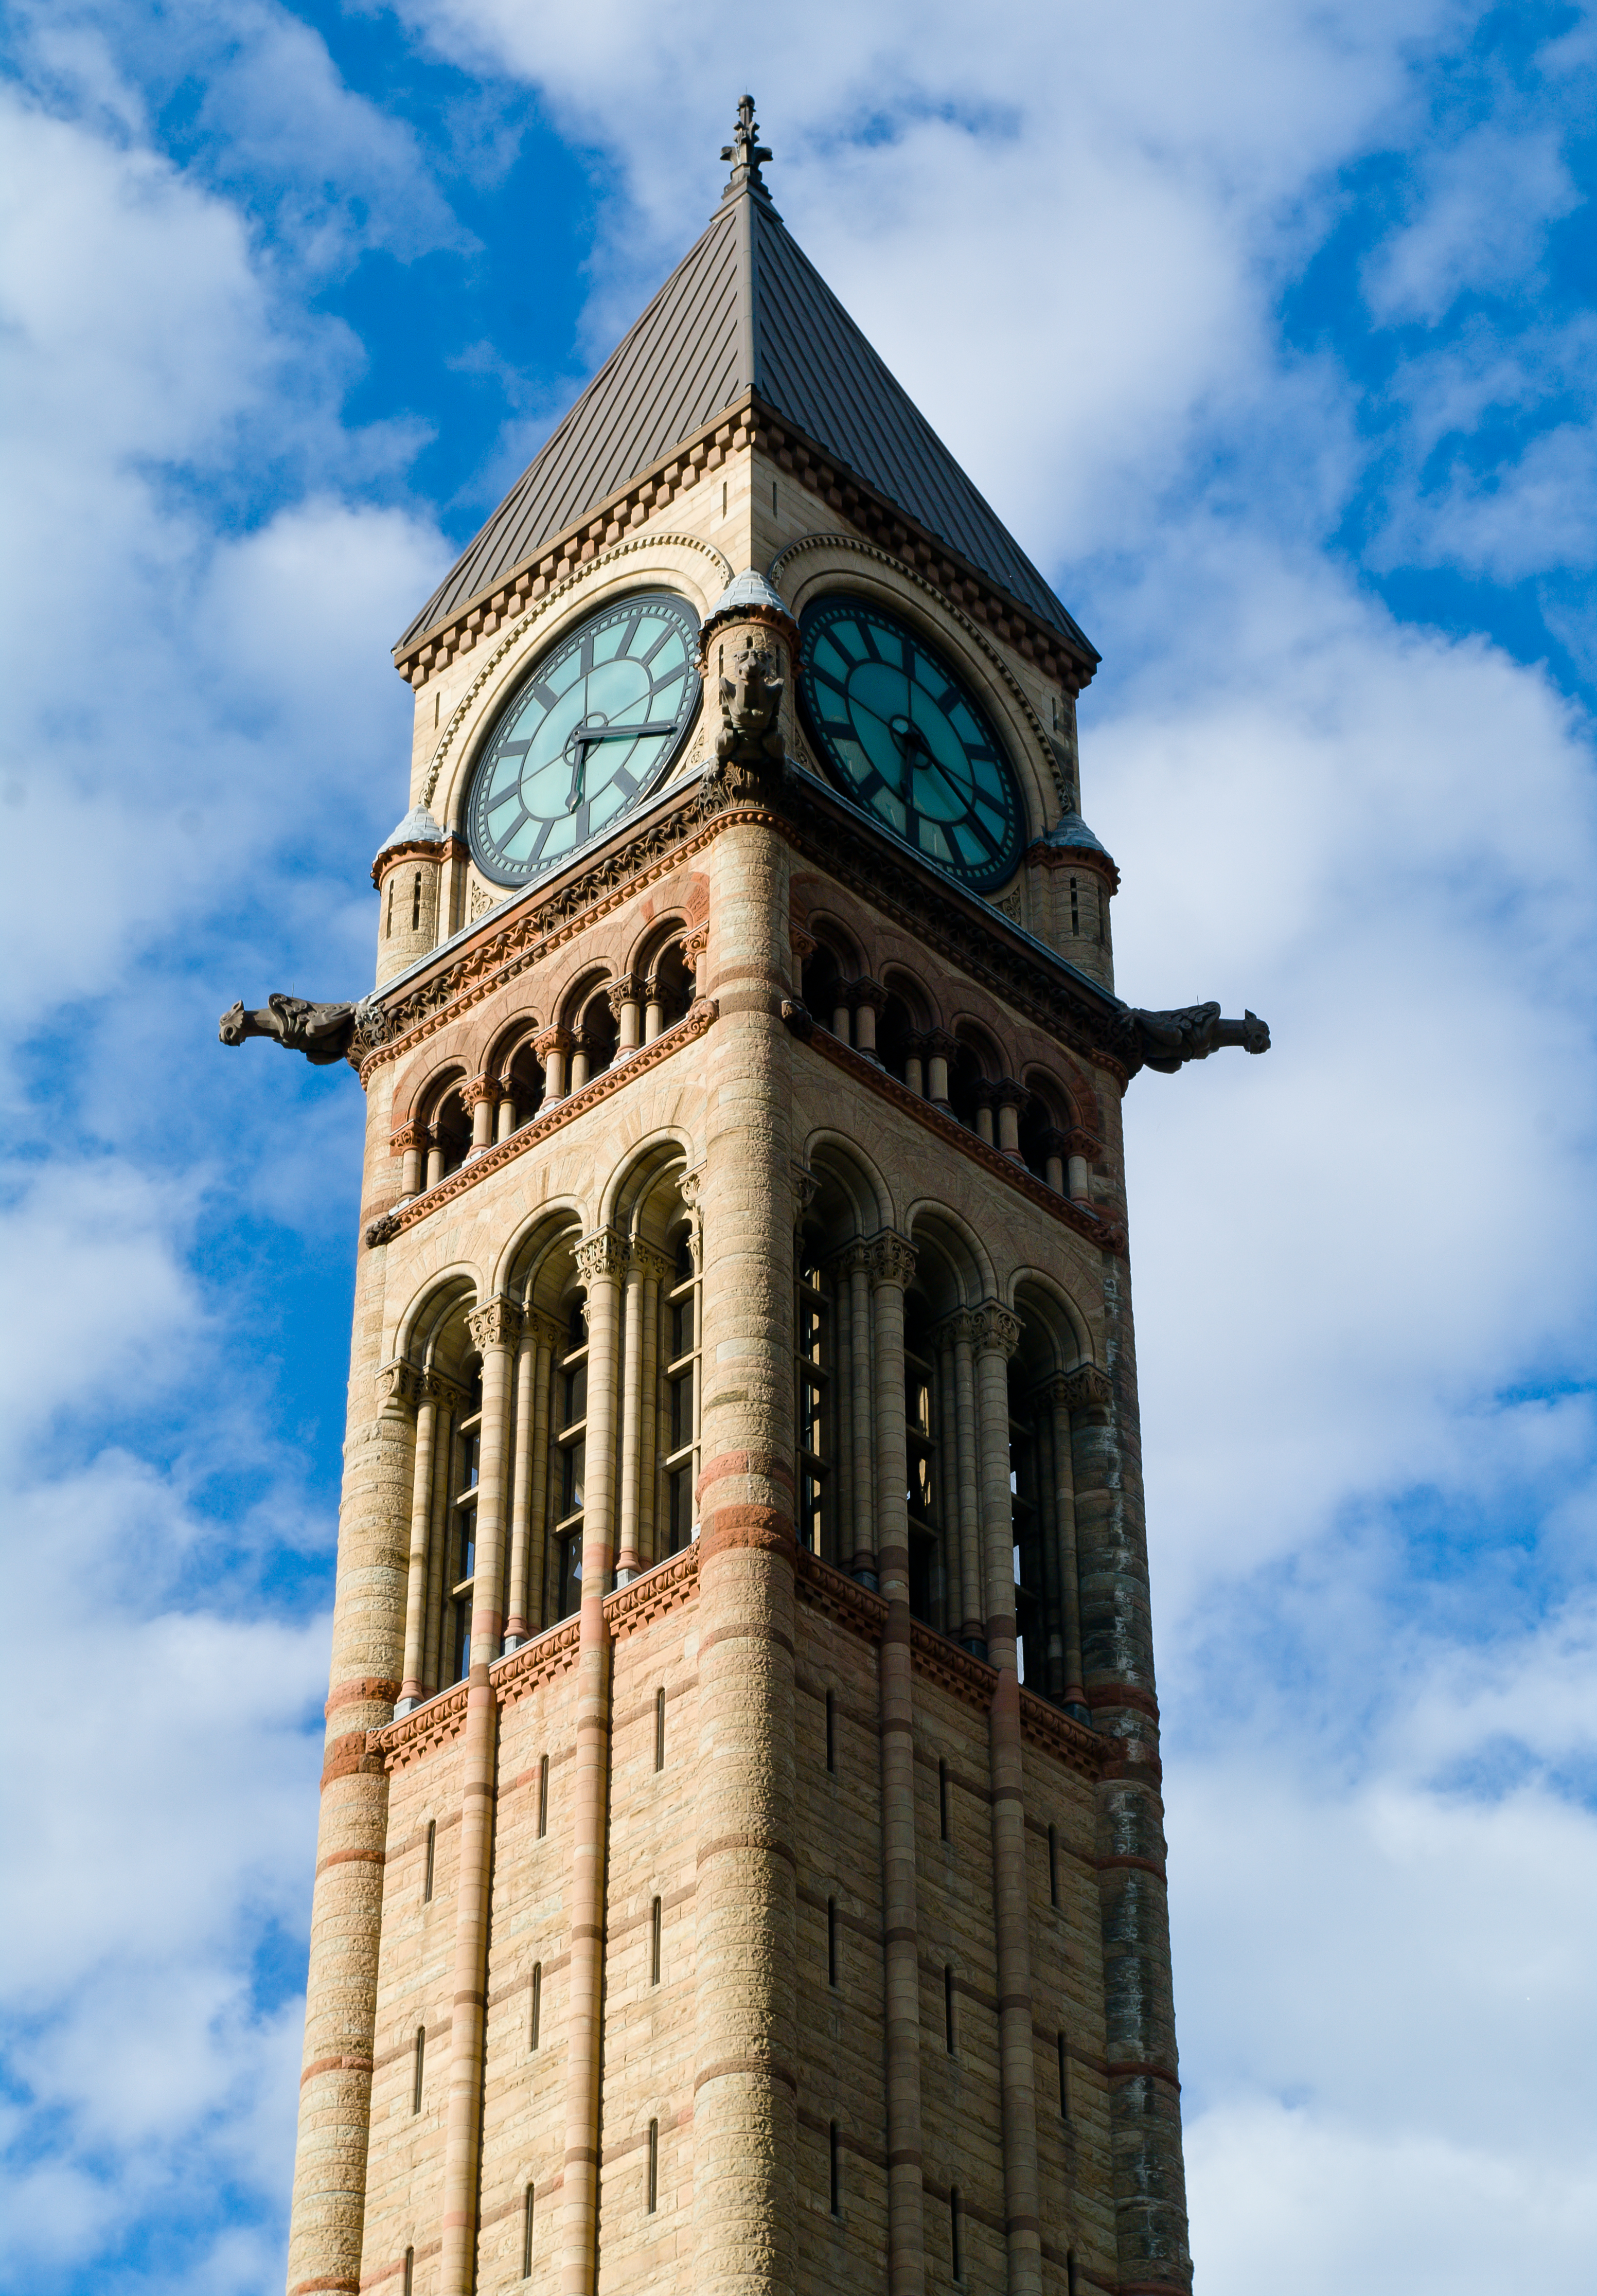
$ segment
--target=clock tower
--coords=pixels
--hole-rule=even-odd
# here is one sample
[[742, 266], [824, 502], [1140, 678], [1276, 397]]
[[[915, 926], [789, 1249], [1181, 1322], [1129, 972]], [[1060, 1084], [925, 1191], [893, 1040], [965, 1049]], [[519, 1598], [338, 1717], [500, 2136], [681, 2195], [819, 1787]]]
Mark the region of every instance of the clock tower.
[[398, 643], [415, 731], [404, 816], [377, 857], [377, 988], [353, 1004], [236, 1005], [221, 1024], [357, 1070], [368, 1124], [289, 2274], [290, 2291], [446, 2296], [529, 2284], [574, 2296], [956, 2290], [1182, 2296], [1190, 2289], [1122, 1152], [1122, 1104], [1141, 1074], [1269, 1036], [1206, 1004], [1148, 1013], [1115, 995], [1110, 917], [1118, 870], [1083, 817], [1075, 713], [1098, 655], [800, 251], [774, 208], [747, 97], [711, 222]]

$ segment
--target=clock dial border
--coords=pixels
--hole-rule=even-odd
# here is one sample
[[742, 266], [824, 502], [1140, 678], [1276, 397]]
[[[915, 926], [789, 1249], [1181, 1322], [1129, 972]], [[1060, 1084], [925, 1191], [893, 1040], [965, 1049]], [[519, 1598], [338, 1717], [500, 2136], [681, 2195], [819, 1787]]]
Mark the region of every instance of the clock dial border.
[[[1011, 882], [1020, 865], [1028, 837], [1024, 785], [988, 708], [969, 677], [938, 641], [908, 617], [856, 591], [827, 589], [802, 609], [796, 685], [804, 723], [829, 778], [850, 800], [888, 827], [923, 860], [971, 891], [988, 896]], [[815, 646], [835, 623], [853, 619], [865, 634], [872, 654], [871, 626], [913, 649], [934, 683], [921, 683], [898, 661], [882, 665], [905, 681], [905, 707], [893, 714], [891, 740], [900, 758], [897, 786], [890, 786], [856, 730], [856, 721], [837, 713], [830, 723], [816, 694]], [[949, 797], [963, 798], [962, 812], [921, 810], [905, 799], [914, 791], [916, 766], [931, 767]], [[861, 754], [866, 771], [853, 770], [836, 745], [844, 737]], [[969, 844], [980, 842], [985, 854], [972, 857], [965, 844], [956, 849], [952, 832], [962, 829]], [[915, 719], [910, 686], [916, 686], [930, 706]], [[958, 788], [959, 768], [946, 752], [950, 742], [958, 747], [967, 787]], [[954, 710], [962, 711], [975, 735], [971, 740], [953, 722]], [[943, 726], [938, 742], [927, 740], [925, 726]], [[944, 849], [938, 852], [931, 838], [939, 832]], [[876, 668], [861, 656], [855, 668]], [[839, 698], [847, 689], [826, 678]]]
[[[463, 806], [463, 823], [472, 863], [486, 882], [510, 889], [525, 884], [559, 865], [625, 816], [655, 790], [679, 758], [698, 718], [703, 690], [696, 656], [701, 619], [692, 603], [679, 592], [654, 587], [626, 592], [599, 603], [548, 641], [521, 673], [495, 714], [471, 769]], [[594, 758], [602, 758], [605, 743], [586, 702], [572, 734], [594, 722], [595, 739], [573, 745], [572, 734], [545, 765], [544, 774], [562, 780], [572, 801], [536, 813], [524, 803], [508, 832], [494, 834], [487, 815], [522, 792], [525, 774], [495, 792], [493, 789], [494, 768], [511, 753], [531, 690], [558, 670], [575, 648], [587, 648], [618, 619], [648, 607], [667, 609], [684, 641], [683, 699], [674, 719], [661, 721], [659, 731], [669, 738], [620, 801], [595, 824], [589, 816], [595, 795], [610, 786], [618, 767], [594, 783]], [[605, 661], [591, 660], [564, 690], [548, 694], [538, 725], [545, 725], [554, 708], [569, 701], [570, 685], [583, 687]], [[503, 847], [530, 821], [542, 826], [528, 859], [507, 857]], [[573, 828], [551, 849], [552, 837], [569, 819]], [[520, 746], [522, 758], [536, 739], [537, 727]]]

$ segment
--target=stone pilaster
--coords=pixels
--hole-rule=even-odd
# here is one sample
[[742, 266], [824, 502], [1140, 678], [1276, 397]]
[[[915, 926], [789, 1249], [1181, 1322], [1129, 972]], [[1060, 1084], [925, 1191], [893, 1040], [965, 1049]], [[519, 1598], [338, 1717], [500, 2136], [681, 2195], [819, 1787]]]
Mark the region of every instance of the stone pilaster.
[[358, 2290], [362, 2251], [388, 1798], [383, 1764], [367, 1752], [367, 1733], [391, 1719], [403, 1655], [414, 1452], [414, 1374], [403, 1363], [379, 1374], [372, 1418], [353, 1423], [347, 1439], [315, 1882], [312, 1907], [306, 2022], [288, 2269], [289, 2296]]
[[1117, 1751], [1098, 1788], [1097, 1847], [1115, 2210], [1120, 2285], [1142, 2296], [1184, 2296], [1191, 2286], [1168, 1929], [1157, 1703], [1153, 1668], [1145, 1530], [1136, 1440], [1134, 1366], [1126, 1311], [1113, 1341], [1113, 1376], [1090, 1365], [1069, 1375], [1085, 1692], [1094, 1726], [1116, 1742]]
[[475, 2276], [479, 2190], [479, 2133], [486, 2018], [486, 1974], [495, 1814], [497, 1709], [487, 1670], [501, 1652], [512, 1365], [521, 1322], [520, 1308], [497, 1299], [467, 1317], [471, 1341], [482, 1358], [482, 1393], [476, 1558], [473, 1585], [455, 1939], [438, 2288], [441, 2296], [471, 2296]]
[[926, 2276], [922, 2184], [919, 1947], [907, 1456], [904, 1344], [904, 1293], [914, 1273], [915, 1253], [904, 1237], [887, 1234], [869, 1248], [873, 1315], [879, 1586], [888, 1605], [880, 1655], [880, 1730], [881, 1770], [889, 2208], [889, 2296], [923, 2296]]
[[695, 2287], [703, 2296], [774, 2296], [792, 2287], [797, 2195], [796, 1852], [792, 1839], [795, 1570], [793, 1258], [790, 1130], [791, 1045], [780, 1019], [788, 941], [786, 845], [753, 805], [740, 804], [711, 847], [709, 983], [720, 1016], [708, 1041], [706, 1154], [698, 1177], [704, 1252], [700, 1573], [700, 1768], [716, 1785], [700, 1804], [697, 1861], [697, 2028], [693, 2087]]

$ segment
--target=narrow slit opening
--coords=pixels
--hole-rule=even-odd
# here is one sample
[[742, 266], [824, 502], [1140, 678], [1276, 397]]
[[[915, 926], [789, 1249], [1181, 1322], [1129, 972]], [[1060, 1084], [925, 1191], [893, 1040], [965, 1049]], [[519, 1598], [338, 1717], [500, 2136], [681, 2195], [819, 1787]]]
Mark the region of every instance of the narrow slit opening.
[[833, 2217], [840, 2217], [840, 2150], [839, 2124], [834, 2120], [829, 2124], [829, 2197], [830, 2211]]
[[830, 1898], [827, 1904], [827, 1959], [829, 1985], [835, 1988], [838, 1982], [838, 1957], [837, 1908], [835, 1898]]
[[648, 2137], [647, 2188], [647, 2212], [651, 2213], [656, 2211], [658, 2202], [659, 2146], [659, 2120], [651, 2120], [649, 2124]]
[[657, 1986], [660, 1982], [662, 1932], [662, 1899], [658, 1894], [652, 1898], [651, 1912], [651, 1983]]

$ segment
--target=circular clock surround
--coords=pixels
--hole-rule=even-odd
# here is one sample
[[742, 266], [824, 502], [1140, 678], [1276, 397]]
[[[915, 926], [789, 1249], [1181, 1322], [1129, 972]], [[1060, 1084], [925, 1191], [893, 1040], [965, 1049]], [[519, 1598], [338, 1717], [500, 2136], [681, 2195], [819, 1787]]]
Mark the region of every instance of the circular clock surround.
[[964, 676], [922, 631], [881, 605], [856, 594], [828, 592], [806, 607], [801, 617], [798, 687], [806, 724], [829, 773], [848, 795], [876, 815], [919, 853], [977, 892], [991, 893], [1013, 876], [1025, 842], [1025, 807], [1017, 776], [991, 718]]
[[638, 590], [597, 608], [555, 640], [523, 676], [500, 713], [473, 772], [466, 808], [467, 837], [472, 858], [484, 876], [499, 884], [523, 883], [579, 847], [647, 794], [678, 753], [693, 719], [700, 694], [697, 653], [699, 617], [685, 599], [671, 592]]

